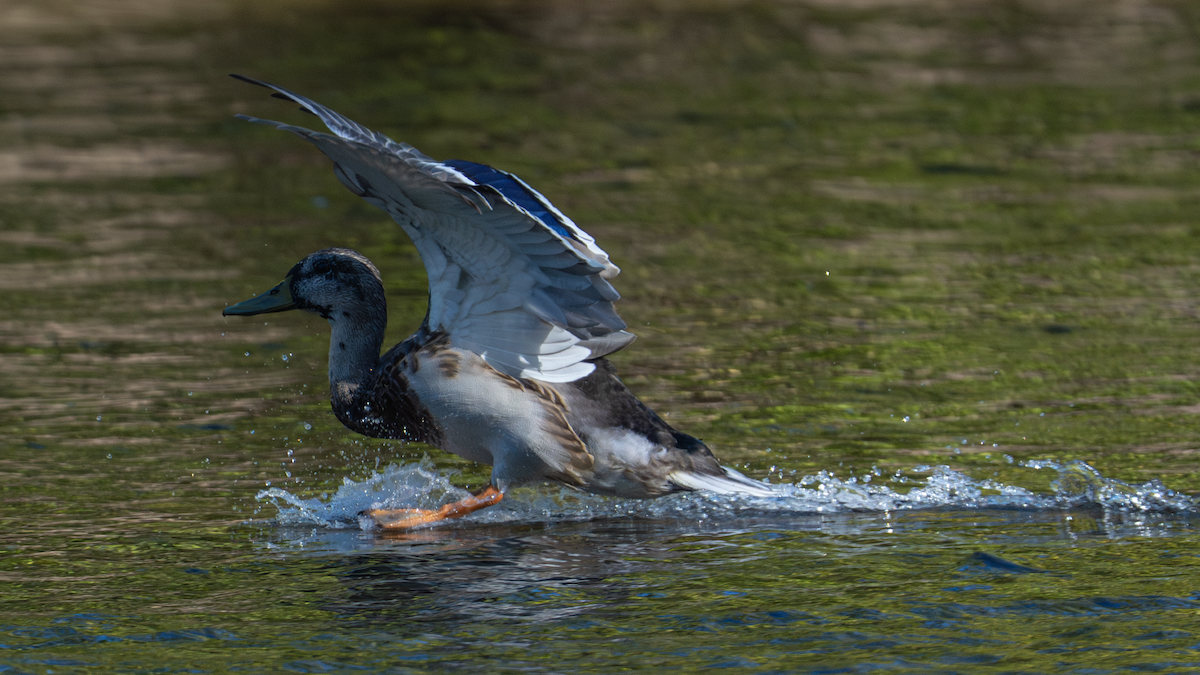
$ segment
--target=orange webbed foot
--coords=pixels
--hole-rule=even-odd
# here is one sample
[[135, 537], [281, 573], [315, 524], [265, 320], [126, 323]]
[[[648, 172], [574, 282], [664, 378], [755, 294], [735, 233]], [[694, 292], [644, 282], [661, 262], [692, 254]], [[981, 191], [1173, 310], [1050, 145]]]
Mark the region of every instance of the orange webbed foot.
[[371, 517], [381, 529], [394, 531], [411, 529], [443, 520], [463, 517], [478, 510], [491, 506], [501, 501], [504, 494], [490, 484], [480, 492], [458, 501], [447, 504], [435, 510], [415, 509], [372, 509], [361, 512], [366, 516]]

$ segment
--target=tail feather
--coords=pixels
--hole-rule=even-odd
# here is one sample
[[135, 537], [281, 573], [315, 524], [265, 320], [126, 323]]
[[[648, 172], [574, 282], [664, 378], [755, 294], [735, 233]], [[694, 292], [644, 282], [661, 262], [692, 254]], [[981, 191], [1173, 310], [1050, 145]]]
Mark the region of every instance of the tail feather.
[[684, 471], [676, 471], [669, 474], [668, 479], [674, 484], [686, 490], [696, 490], [728, 495], [736, 494], [765, 497], [775, 496], [779, 493], [770, 485], [750, 478], [735, 470], [725, 467], [721, 467], [724, 472], [724, 476], [704, 474]]

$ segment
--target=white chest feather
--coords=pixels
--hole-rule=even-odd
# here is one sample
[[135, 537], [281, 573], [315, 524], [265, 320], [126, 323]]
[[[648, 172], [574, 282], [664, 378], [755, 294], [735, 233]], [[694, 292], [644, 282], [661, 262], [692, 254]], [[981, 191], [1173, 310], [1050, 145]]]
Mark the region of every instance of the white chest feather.
[[580, 453], [590, 459], [562, 414], [546, 398], [527, 388], [514, 378], [498, 373], [477, 355], [469, 351], [446, 348], [438, 350], [420, 350], [411, 357], [407, 375], [410, 386], [442, 431], [443, 449], [472, 461], [493, 465], [493, 481], [503, 490], [509, 485], [568, 475], [580, 464]]

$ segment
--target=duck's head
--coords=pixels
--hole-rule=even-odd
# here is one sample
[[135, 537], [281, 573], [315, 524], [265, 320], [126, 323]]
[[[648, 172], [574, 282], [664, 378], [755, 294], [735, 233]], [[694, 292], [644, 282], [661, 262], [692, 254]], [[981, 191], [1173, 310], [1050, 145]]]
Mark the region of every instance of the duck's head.
[[376, 267], [363, 255], [353, 250], [341, 248], [330, 248], [309, 255], [294, 266], [280, 283], [265, 293], [225, 308], [222, 315], [254, 315], [298, 309], [314, 312], [333, 322], [343, 318], [365, 319], [386, 316], [386, 307], [380, 275]]

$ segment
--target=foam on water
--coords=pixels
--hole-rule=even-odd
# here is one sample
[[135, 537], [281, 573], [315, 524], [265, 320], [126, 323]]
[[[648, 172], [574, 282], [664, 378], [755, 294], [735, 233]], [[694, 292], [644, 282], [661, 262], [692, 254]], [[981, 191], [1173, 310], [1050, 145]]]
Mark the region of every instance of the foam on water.
[[412, 508], [432, 509], [446, 503], [467, 497], [470, 493], [451, 484], [447, 475], [437, 471], [430, 459], [426, 457], [416, 463], [388, 465], [381, 472], [375, 471], [361, 481], [343, 478], [343, 484], [331, 498], [300, 498], [281, 488], [271, 488], [257, 492], [256, 499], [273, 503], [280, 510], [276, 520], [280, 525], [315, 525], [333, 528], [360, 527], [367, 529], [372, 525], [370, 519], [359, 517], [359, 513], [367, 509]]
[[[1046, 459], [1021, 463], [1030, 470], [1056, 472], [1049, 492], [1039, 492], [990, 480], [979, 480], [945, 466], [917, 466], [907, 475], [900, 471], [890, 480], [900, 488], [870, 482], [873, 476], [838, 478], [825, 470], [791, 484], [773, 485], [776, 495], [768, 497], [718, 495], [700, 492], [678, 494], [655, 500], [628, 500], [599, 497], [562, 490], [523, 488], [512, 491], [499, 505], [469, 516], [471, 522], [556, 522], [625, 517], [706, 519], [727, 516], [885, 512], [943, 507], [1040, 510], [1095, 507], [1110, 513], [1142, 513], [1171, 514], [1200, 512], [1200, 503], [1193, 497], [1172, 491], [1156, 480], [1136, 485], [1108, 478], [1083, 461], [1060, 463]], [[302, 499], [279, 487], [260, 491], [256, 498], [272, 502], [278, 510], [278, 525], [372, 529], [372, 520], [358, 516], [363, 510], [377, 508], [431, 508], [466, 497], [469, 493], [457, 487], [426, 458], [417, 463], [391, 465], [359, 482], [346, 478], [333, 497]]]

